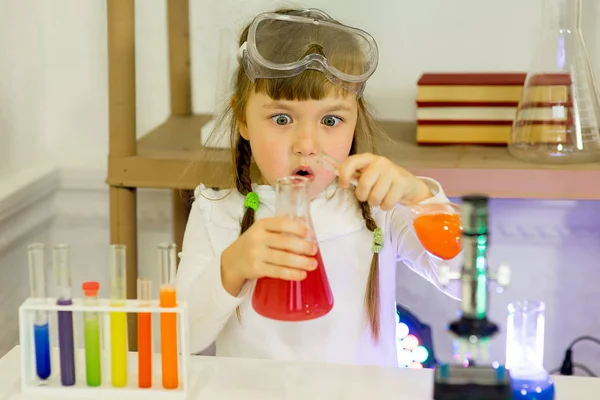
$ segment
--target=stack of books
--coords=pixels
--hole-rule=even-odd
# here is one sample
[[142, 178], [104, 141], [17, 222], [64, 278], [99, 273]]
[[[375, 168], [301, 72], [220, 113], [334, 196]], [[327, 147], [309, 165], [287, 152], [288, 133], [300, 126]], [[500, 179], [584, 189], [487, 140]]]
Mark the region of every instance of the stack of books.
[[512, 126], [522, 94], [526, 77], [526, 73], [424, 73], [418, 81], [417, 99], [417, 144], [471, 144], [506, 145], [510, 137]]

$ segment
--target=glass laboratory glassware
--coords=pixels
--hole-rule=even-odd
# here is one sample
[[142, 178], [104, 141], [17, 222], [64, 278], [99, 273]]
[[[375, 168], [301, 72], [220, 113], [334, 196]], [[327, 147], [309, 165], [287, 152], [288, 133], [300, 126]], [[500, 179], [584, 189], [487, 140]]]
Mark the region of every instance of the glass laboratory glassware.
[[[162, 370], [162, 384], [165, 389], [175, 389], [179, 386], [178, 379], [178, 352], [177, 329], [177, 314], [162, 312], [160, 316], [161, 348]], [[158, 246], [159, 263], [161, 274], [161, 283], [159, 299], [160, 308], [173, 308], [177, 306], [175, 286], [176, 266], [176, 244], [164, 243]]]
[[[317, 269], [308, 272], [306, 278], [300, 281], [291, 281], [265, 277], [257, 280], [252, 299], [252, 306], [257, 313], [268, 318], [284, 321], [303, 321], [315, 319], [325, 315], [333, 308], [334, 301], [321, 255], [320, 249], [315, 256], [318, 263]], [[276, 186], [276, 216], [285, 216], [303, 221], [311, 231], [310, 240], [316, 244], [317, 240], [310, 215], [310, 202], [308, 194], [309, 179], [299, 176], [289, 176], [278, 179]]]
[[[36, 370], [37, 376], [42, 380], [46, 380], [51, 374], [50, 344], [49, 323], [49, 315], [48, 311], [35, 311], [34, 334], [34, 341]], [[30, 297], [44, 301], [46, 297], [46, 292], [47, 286], [45, 270], [45, 246], [41, 243], [33, 243], [28, 246], [28, 255], [30, 286]]]
[[[406, 215], [412, 222], [413, 229], [419, 240], [425, 249], [431, 254], [443, 260], [449, 260], [456, 257], [462, 251], [462, 232], [460, 216], [460, 206], [456, 204], [449, 203], [445, 204], [433, 204], [403, 205], [402, 209]], [[323, 152], [318, 159], [318, 163], [333, 172], [337, 175], [338, 161]], [[360, 175], [356, 174], [350, 181], [350, 185], [357, 186]]]
[[[128, 351], [127, 340], [127, 312], [110, 312], [110, 319], [111, 367], [111, 378], [113, 387], [125, 387], [127, 384], [127, 355]], [[117, 309], [126, 305], [126, 245], [112, 244], [109, 248], [109, 286], [110, 306]]]
[[506, 354], [506, 368], [510, 370], [514, 400], [554, 400], [554, 385], [550, 376], [543, 366], [544, 344], [545, 303], [541, 301], [522, 301], [510, 303], [508, 308]]
[[531, 66], [524, 85], [522, 95], [514, 121], [508, 147], [510, 153], [516, 158], [535, 163], [560, 164], [583, 162], [592, 162], [600, 160], [600, 98], [581, 28], [582, 0], [542, 0], [544, 5], [541, 36], [538, 42]]
[[[100, 328], [100, 317], [98, 311], [86, 311], [83, 316], [84, 322], [84, 335], [85, 349], [86, 371], [86, 381], [88, 386], [93, 387], [101, 386], [101, 351]], [[84, 306], [94, 307], [99, 305], [98, 292], [100, 286], [99, 282], [92, 281], [82, 283], [84, 295], [83, 302]]]
[[449, 260], [455, 258], [462, 251], [462, 230], [460, 214], [460, 206], [452, 203], [444, 204], [424, 204], [409, 206], [405, 206], [406, 213], [411, 218], [414, 231], [422, 245], [430, 254], [443, 260]]
[[[138, 388], [152, 388], [152, 314], [149, 312], [138, 312]], [[137, 283], [137, 289], [138, 303], [139, 307], [151, 307], [151, 280], [144, 278], [138, 278]]]
[[[75, 384], [74, 336], [73, 318], [72, 311], [58, 311], [58, 333], [61, 379], [62, 386], [71, 386]], [[71, 279], [70, 250], [70, 246], [65, 244], [55, 245], [53, 251], [54, 271], [56, 279], [56, 286], [58, 291], [57, 302], [57, 306], [72, 306]]]

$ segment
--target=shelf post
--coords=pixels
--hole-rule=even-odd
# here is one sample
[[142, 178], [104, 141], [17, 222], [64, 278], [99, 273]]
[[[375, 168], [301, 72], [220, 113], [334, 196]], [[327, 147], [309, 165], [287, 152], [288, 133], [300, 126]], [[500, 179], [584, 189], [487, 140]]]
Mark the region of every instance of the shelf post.
[[[109, 162], [111, 157], [122, 157], [135, 156], [137, 152], [136, 131], [135, 51], [135, 9], [134, 0], [107, 0], [108, 69], [109, 100]], [[134, 299], [138, 296], [136, 286], [138, 274], [137, 267], [137, 203], [136, 188], [130, 187], [110, 186], [109, 206], [110, 210], [110, 244], [125, 244], [127, 253], [126, 258], [127, 299]], [[130, 314], [128, 324], [128, 343], [131, 351], [137, 351], [137, 327], [135, 314]]]
[[[171, 117], [188, 116], [192, 114], [191, 80], [190, 75], [190, 52], [189, 13], [189, 0], [167, 0], [168, 45], [169, 49], [170, 103]], [[182, 247], [183, 237], [189, 213], [189, 207], [192, 196], [192, 192], [188, 190], [180, 190], [174, 189], [172, 194], [173, 237], [179, 251]]]

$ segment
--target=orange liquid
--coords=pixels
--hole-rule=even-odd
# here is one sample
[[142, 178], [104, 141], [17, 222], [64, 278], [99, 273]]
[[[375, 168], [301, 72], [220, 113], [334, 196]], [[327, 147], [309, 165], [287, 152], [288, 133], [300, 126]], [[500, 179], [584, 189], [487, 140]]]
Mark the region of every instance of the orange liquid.
[[152, 385], [152, 330], [151, 313], [138, 313], [138, 382], [139, 388], [150, 388]]
[[[161, 313], [160, 317], [161, 339], [162, 375], [162, 381], [164, 389], [176, 389], [178, 386], [178, 352], [177, 329], [177, 314], [173, 313]], [[176, 307], [176, 293], [173, 288], [170, 287], [161, 289], [160, 294], [160, 307]]]
[[444, 260], [448, 260], [457, 256], [460, 252], [462, 248], [462, 242], [461, 240], [462, 234], [459, 214], [440, 213], [438, 214], [428, 214], [417, 217], [413, 223], [416, 234], [424, 248], [432, 254]]
[[334, 300], [325, 271], [320, 251], [315, 256], [318, 262], [318, 266], [315, 270], [307, 272], [307, 277], [301, 281], [291, 281], [272, 278], [258, 278], [252, 299], [252, 305], [256, 312], [265, 317], [282, 321], [303, 321], [318, 318], [326, 314], [333, 308]]

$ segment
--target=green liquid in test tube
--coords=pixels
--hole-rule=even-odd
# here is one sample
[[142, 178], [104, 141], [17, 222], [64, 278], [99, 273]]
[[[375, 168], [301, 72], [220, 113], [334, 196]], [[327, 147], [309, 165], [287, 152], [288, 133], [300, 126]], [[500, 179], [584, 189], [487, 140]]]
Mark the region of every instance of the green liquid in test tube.
[[[100, 331], [100, 320], [98, 312], [94, 311], [88, 311], [84, 313], [84, 335], [85, 345], [86, 367], [86, 375], [87, 385], [91, 387], [101, 386], [101, 354]], [[83, 282], [84, 300], [84, 306], [98, 306], [98, 298], [99, 282]]]

